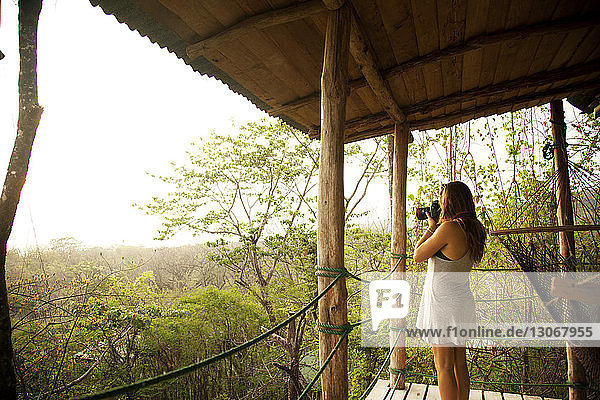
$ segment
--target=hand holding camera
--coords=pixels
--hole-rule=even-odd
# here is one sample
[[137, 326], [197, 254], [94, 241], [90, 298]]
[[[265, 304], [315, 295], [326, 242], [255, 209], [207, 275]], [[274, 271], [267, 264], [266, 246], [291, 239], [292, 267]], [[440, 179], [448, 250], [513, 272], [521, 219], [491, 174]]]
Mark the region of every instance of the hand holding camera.
[[421, 207], [416, 209], [416, 216], [417, 220], [427, 220], [429, 215], [434, 221], [438, 222], [441, 212], [441, 208], [438, 200], [433, 200], [430, 207]]
[[435, 231], [441, 212], [441, 208], [438, 200], [433, 200], [430, 207], [421, 207], [416, 209], [416, 216], [417, 220], [428, 220], [429, 226], [428, 230], [432, 233]]

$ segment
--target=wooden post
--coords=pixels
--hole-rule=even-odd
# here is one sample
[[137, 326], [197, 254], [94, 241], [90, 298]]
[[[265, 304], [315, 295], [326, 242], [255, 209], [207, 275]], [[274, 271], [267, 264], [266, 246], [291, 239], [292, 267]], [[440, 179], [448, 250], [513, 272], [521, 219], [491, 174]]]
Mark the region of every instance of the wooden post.
[[[551, 117], [553, 141], [555, 146], [554, 153], [554, 166], [557, 172], [557, 182], [556, 195], [558, 207], [557, 208], [558, 225], [574, 225], [572, 204], [566, 147], [566, 126], [564, 120], [564, 114], [562, 100], [555, 100], [551, 102]], [[575, 245], [574, 232], [559, 232], [561, 255], [568, 259], [574, 255]]]
[[[552, 133], [555, 148], [554, 153], [554, 165], [557, 172], [557, 190], [556, 194], [558, 206], [557, 209], [557, 216], [559, 225], [573, 225], [573, 214], [567, 157], [566, 146], [566, 125], [564, 121], [564, 114], [562, 100], [554, 100], [550, 102], [551, 110]], [[570, 382], [579, 383], [586, 383], [585, 371], [575, 353], [583, 352], [588, 349], [582, 348], [574, 348], [567, 342], [566, 349], [568, 365], [568, 378]], [[574, 231], [561, 231], [559, 234], [559, 239], [561, 255], [569, 261], [574, 255], [575, 249]], [[586, 400], [586, 390], [570, 387], [569, 390], [569, 396], [570, 400]], [[572, 270], [568, 261], [566, 264], [569, 270]]]
[[[407, 249], [406, 202], [408, 145], [411, 137], [408, 124], [395, 125], [393, 162], [392, 207], [391, 217], [392, 221], [391, 242], [391, 252], [395, 254], [406, 255]], [[390, 363], [390, 367], [396, 369], [404, 369], [406, 356], [404, 344], [406, 334], [395, 329], [406, 327], [405, 319], [391, 319], [390, 324], [390, 346], [395, 345], [398, 335], [402, 336], [398, 339], [398, 346], [392, 351]], [[391, 262], [392, 274], [391, 279], [405, 279], [406, 259], [402, 258], [397, 259], [392, 257]], [[405, 377], [390, 370], [390, 388], [405, 389]]]
[[[317, 246], [318, 268], [344, 268], [344, 222], [345, 218], [343, 174], [344, 153], [344, 128], [346, 101], [348, 94], [348, 65], [350, 22], [350, 11], [347, 4], [337, 10], [328, 12], [328, 16], [325, 41], [323, 68], [321, 79], [321, 151], [319, 181]], [[348, 356], [347, 339], [345, 339], [322, 374], [321, 379], [324, 400], [346, 400], [348, 396], [348, 379], [347, 364]], [[319, 321], [324, 324], [343, 325], [348, 324], [347, 311], [347, 294], [346, 281], [343, 277], [319, 302]], [[340, 338], [339, 335], [319, 332], [319, 354], [322, 365]], [[331, 283], [333, 278], [319, 276], [318, 282], [319, 292]]]

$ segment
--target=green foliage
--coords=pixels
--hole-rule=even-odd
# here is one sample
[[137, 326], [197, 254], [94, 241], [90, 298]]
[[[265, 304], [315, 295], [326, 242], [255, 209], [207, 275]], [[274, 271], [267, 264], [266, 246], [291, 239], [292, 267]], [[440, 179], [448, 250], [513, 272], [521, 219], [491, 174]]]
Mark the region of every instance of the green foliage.
[[266, 228], [275, 229], [291, 225], [300, 215], [297, 209], [304, 203], [309, 204], [312, 200], [307, 195], [316, 170], [313, 160], [317, 157], [314, 144], [298, 135], [299, 141], [295, 141], [289, 127], [282, 123], [261, 121], [260, 123], [250, 123], [239, 128], [236, 136], [220, 135], [213, 131], [208, 138], [192, 144], [192, 149], [187, 151], [188, 162], [182, 165], [175, 165], [172, 176], [158, 176], [160, 180], [171, 185], [173, 189], [166, 197], [156, 197], [142, 208], [149, 214], [160, 215], [163, 219], [163, 227], [158, 234], [160, 239], [171, 237], [176, 229], [187, 228], [194, 234], [205, 233], [216, 234], [223, 238], [235, 238], [242, 242], [256, 243]]
[[[14, 344], [22, 398], [66, 398], [123, 384], [200, 361], [249, 340], [313, 298], [317, 291], [316, 269], [315, 194], [319, 156], [316, 144], [280, 122], [261, 121], [240, 127], [235, 137], [214, 133], [190, 148], [187, 163], [174, 166], [172, 175], [156, 177], [171, 186], [171, 192], [142, 206], [146, 212], [163, 218], [159, 238], [167, 238], [184, 228], [197, 235], [213, 234], [208, 245], [174, 250], [108, 249], [85, 249], [73, 238], [58, 239], [47, 249], [22, 253], [10, 251], [7, 266]], [[541, 158], [541, 149], [550, 137], [547, 108], [540, 107], [418, 135], [410, 147], [408, 211], [438, 198], [440, 183], [460, 178], [473, 187], [478, 211], [488, 227], [504, 227], [523, 200], [534, 196], [552, 174], [552, 163]], [[285, 368], [298, 362], [304, 378], [309, 380], [317, 369], [318, 333], [315, 328], [316, 308], [305, 314], [306, 329], [295, 333], [302, 344], [296, 355], [286, 344], [287, 330], [233, 357], [186, 376], [136, 393], [131, 398], [173, 399], [178, 398], [284, 398], [289, 380]], [[347, 164], [354, 168], [355, 185], [346, 192], [345, 268], [356, 274], [390, 270], [390, 230], [369, 229], [360, 224], [363, 213], [357, 207], [370, 184], [386, 173], [385, 141], [381, 139], [367, 144], [345, 146]], [[565, 359], [552, 350], [529, 348], [527, 368], [520, 371], [526, 353], [521, 348], [508, 351], [473, 351], [468, 354], [472, 380], [521, 380], [520, 373], [550, 381], [565, 381]], [[351, 398], [359, 398], [383, 361], [388, 349], [361, 348], [360, 333], [357, 329], [349, 335]], [[598, 121], [587, 115], [572, 122], [569, 132], [570, 156], [587, 169], [598, 172]], [[433, 373], [433, 356], [429, 348], [407, 348], [407, 367], [420, 373]], [[499, 242], [490, 239], [481, 266], [515, 265]], [[347, 280], [349, 321], [360, 320], [360, 282]], [[540, 203], [535, 214], [522, 214], [522, 224], [544, 217], [547, 224], [554, 223], [554, 201]], [[408, 254], [424, 229], [409, 211]], [[408, 260], [406, 269], [417, 272], [427, 266]], [[425, 378], [409, 377], [412, 382], [430, 382]], [[553, 191], [545, 189], [544, 195], [552, 199]], [[544, 394], [560, 397], [559, 391]], [[534, 387], [529, 393], [542, 393]]]
[[[41, 398], [67, 398], [127, 383], [193, 363], [238, 345], [260, 334], [262, 326], [269, 326], [268, 318], [256, 301], [235, 289], [221, 290], [209, 285], [177, 299], [170, 306], [163, 304], [163, 294], [156, 286], [152, 272], [144, 272], [133, 281], [119, 274], [50, 285], [46, 277], [25, 278], [11, 283], [11, 308], [15, 330], [13, 335], [22, 393], [41, 394]], [[282, 397], [283, 380], [275, 370], [270, 375], [281, 380], [281, 384], [264, 386], [274, 378], [267, 379], [262, 371], [264, 365], [281, 356], [281, 350], [260, 344], [229, 359], [185, 377], [139, 392], [138, 398], [166, 399], [171, 398], [236, 398], [254, 391], [268, 398]], [[68, 386], [82, 376], [86, 377], [76, 385]], [[51, 304], [50, 309], [43, 310], [46, 304]]]

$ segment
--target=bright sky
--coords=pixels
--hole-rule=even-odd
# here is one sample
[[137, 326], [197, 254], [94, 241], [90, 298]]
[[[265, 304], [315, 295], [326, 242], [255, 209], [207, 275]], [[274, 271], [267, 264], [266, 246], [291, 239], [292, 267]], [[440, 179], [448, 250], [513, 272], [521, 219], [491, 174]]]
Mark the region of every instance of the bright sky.
[[[197, 242], [198, 238], [182, 234], [167, 242], [152, 241], [159, 224], [158, 219], [143, 214], [131, 204], [142, 203], [166, 189], [145, 173], [168, 173], [170, 161], [182, 161], [189, 142], [213, 129], [222, 132], [231, 131], [233, 121], [238, 125], [267, 116], [243, 97], [234, 93], [218, 80], [197, 74], [173, 55], [132, 31], [85, 0], [45, 0], [39, 25], [38, 44], [38, 65], [39, 101], [44, 110], [35, 140], [26, 183], [22, 192], [9, 246], [23, 248], [47, 245], [51, 239], [72, 236], [90, 246], [130, 245], [159, 246]], [[17, 83], [19, 68], [17, 20], [17, 0], [1, 1], [0, 49], [6, 56], [0, 63], [0, 148], [0, 171], [6, 171], [16, 133], [17, 119]], [[378, 208], [371, 218], [376, 224], [387, 218], [387, 203], [376, 200], [388, 194], [384, 183], [370, 189], [365, 202], [366, 208]], [[576, 111], [565, 101], [568, 120]]]
[[[233, 120], [239, 124], [267, 116], [244, 98], [234, 93], [217, 80], [196, 73], [173, 55], [130, 30], [84, 0], [45, 0], [39, 24], [38, 49], [39, 101], [44, 110], [34, 144], [26, 183], [23, 189], [9, 247], [30, 247], [47, 244], [50, 239], [72, 236], [89, 245], [106, 245], [119, 244], [157, 246], [190, 242], [190, 238], [183, 235], [170, 243], [151, 241], [159, 222], [131, 206], [132, 202], [143, 202], [161, 191], [161, 186], [144, 172], [167, 172], [170, 161], [181, 160], [188, 143], [212, 129], [229, 131]], [[16, 0], [6, 0], [1, 2], [0, 49], [6, 56], [0, 62], [0, 170], [6, 171], [16, 133], [17, 119], [18, 40]]]

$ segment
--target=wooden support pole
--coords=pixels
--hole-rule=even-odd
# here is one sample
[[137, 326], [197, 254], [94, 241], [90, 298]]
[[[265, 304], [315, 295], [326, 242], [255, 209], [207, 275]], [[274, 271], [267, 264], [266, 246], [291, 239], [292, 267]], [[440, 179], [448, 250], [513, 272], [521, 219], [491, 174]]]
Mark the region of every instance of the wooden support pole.
[[[348, 66], [350, 23], [350, 10], [346, 4], [337, 10], [328, 12], [321, 83], [321, 111], [322, 131], [318, 199], [318, 211], [317, 248], [318, 268], [344, 268], [344, 222], [345, 218], [343, 174], [344, 153], [344, 129], [346, 102], [348, 94]], [[344, 339], [341, 345], [322, 374], [321, 379], [324, 400], [346, 400], [348, 396], [348, 354], [347, 339]], [[347, 294], [346, 281], [343, 277], [319, 302], [319, 323], [342, 326], [348, 324], [347, 311]], [[319, 332], [319, 354], [321, 365], [326, 360], [341, 337], [338, 335]], [[319, 276], [318, 281], [319, 293], [332, 282], [333, 278]]]
[[[558, 206], [557, 209], [557, 216], [559, 225], [573, 225], [573, 214], [566, 147], [566, 125], [564, 119], [564, 113], [562, 100], [553, 100], [550, 104], [551, 114], [552, 132], [555, 149], [554, 152], [554, 165], [557, 172], [557, 190], [556, 194]], [[586, 379], [584, 367], [578, 358], [577, 353], [581, 354], [587, 350], [586, 348], [574, 348], [567, 342], [566, 348], [568, 367], [568, 378], [571, 383], [585, 383]], [[568, 260], [575, 255], [575, 243], [573, 231], [563, 231], [559, 233], [560, 252], [563, 257]], [[569, 387], [569, 400], [586, 400], [586, 390], [578, 388]], [[569, 301], [570, 305], [574, 305], [572, 301]], [[567, 261], [567, 266], [571, 265]]]
[[[551, 113], [552, 133], [554, 145], [554, 166], [557, 172], [556, 196], [558, 205], [557, 210], [558, 225], [573, 225], [574, 223], [572, 203], [566, 146], [566, 125], [564, 119], [564, 114], [562, 100], [554, 100], [550, 102], [551, 108]], [[564, 231], [559, 233], [561, 255], [567, 259], [574, 255], [575, 251], [575, 241], [573, 232]]]
[[218, 48], [230, 41], [240, 39], [250, 31], [264, 29], [273, 26], [287, 23], [308, 17], [326, 10], [320, 0], [312, 0], [280, 9], [276, 9], [252, 16], [237, 23], [216, 34], [187, 47], [186, 52], [188, 56], [192, 60], [201, 56], [211, 50]]
[[[392, 211], [391, 250], [392, 254], [406, 255], [407, 251], [406, 199], [407, 189], [407, 170], [408, 146], [411, 135], [407, 124], [395, 126], [394, 141], [392, 188]], [[404, 369], [406, 360], [405, 344], [405, 333], [395, 330], [406, 326], [405, 319], [391, 319], [390, 324], [390, 346], [394, 345], [399, 334], [397, 346], [392, 352], [390, 362], [390, 367], [396, 369]], [[395, 259], [393, 256], [391, 260], [392, 280], [405, 279], [406, 258]], [[405, 389], [405, 376], [390, 371], [390, 388]]]

